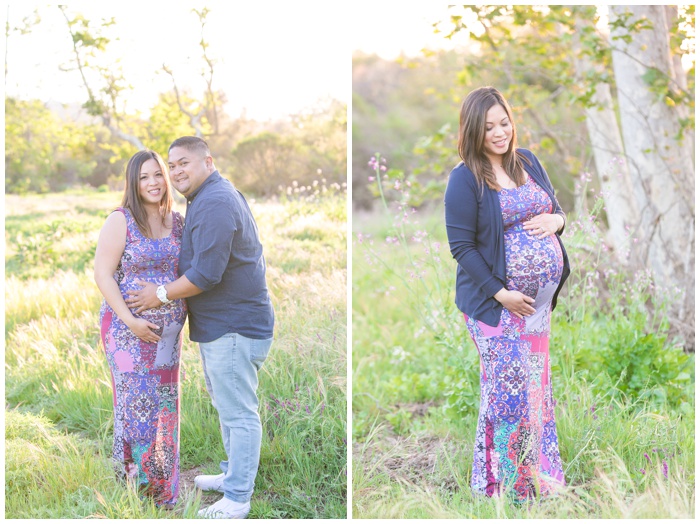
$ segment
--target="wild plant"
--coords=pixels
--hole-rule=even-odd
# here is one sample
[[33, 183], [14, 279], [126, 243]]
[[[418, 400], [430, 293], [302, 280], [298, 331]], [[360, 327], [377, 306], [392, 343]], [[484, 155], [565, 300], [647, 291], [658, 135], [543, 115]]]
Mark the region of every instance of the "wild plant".
[[[477, 355], [467, 334], [462, 316], [453, 304], [455, 267], [446, 242], [439, 240], [435, 232], [428, 231], [416, 207], [424, 195], [424, 189], [400, 170], [387, 168], [386, 158], [377, 153], [367, 162], [373, 173], [367, 178], [379, 200], [383, 214], [391, 222], [382, 235], [382, 239], [374, 239], [372, 235], [356, 231], [355, 240], [365, 255], [365, 261], [372, 272], [380, 268], [392, 280], [385, 290], [388, 295], [399, 285], [405, 290], [409, 299], [405, 305], [407, 312], [416, 315], [420, 327], [416, 332], [415, 337], [425, 336], [435, 347], [435, 355], [440, 355], [445, 368], [439, 371], [440, 391], [445, 400], [444, 408], [454, 414], [477, 409], [479, 402], [479, 365]], [[397, 359], [402, 357], [401, 350], [397, 352]], [[418, 387], [409, 383], [405, 387]]]
[[[678, 289], [662, 289], [655, 284], [652, 272], [645, 268], [634, 268], [624, 265], [630, 253], [616, 253], [607, 240], [600, 216], [605, 212], [603, 192], [594, 195], [591, 207], [569, 222], [562, 237], [569, 254], [572, 271], [553, 315], [552, 347], [561, 354], [561, 362], [573, 366], [590, 385], [594, 392], [617, 398], [622, 394], [633, 398], [642, 397], [658, 407], [668, 404], [677, 407], [684, 401], [694, 380], [693, 356], [683, 351], [682, 340], [672, 336], [668, 316], [669, 304], [681, 295]], [[591, 179], [589, 173], [583, 173], [577, 182], [586, 194]], [[628, 245], [634, 246], [637, 242], [628, 228]]]
[[308, 185], [300, 184], [296, 181], [292, 181], [291, 185], [278, 187], [280, 202], [284, 204], [289, 213], [297, 216], [314, 214], [316, 212], [320, 212], [335, 219], [345, 220], [347, 215], [344, 204], [347, 194], [347, 182], [340, 183], [334, 182], [328, 184], [327, 179], [322, 176], [322, 172], [319, 168], [318, 173], [320, 180], [314, 180]]

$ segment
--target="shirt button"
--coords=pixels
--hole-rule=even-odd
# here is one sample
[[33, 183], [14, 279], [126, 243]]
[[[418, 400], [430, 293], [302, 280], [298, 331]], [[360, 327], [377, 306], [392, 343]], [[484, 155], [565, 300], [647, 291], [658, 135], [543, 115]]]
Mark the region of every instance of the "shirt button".
[[191, 199], [189, 202], [188, 200], [188, 204], [191, 204], [192, 203]]

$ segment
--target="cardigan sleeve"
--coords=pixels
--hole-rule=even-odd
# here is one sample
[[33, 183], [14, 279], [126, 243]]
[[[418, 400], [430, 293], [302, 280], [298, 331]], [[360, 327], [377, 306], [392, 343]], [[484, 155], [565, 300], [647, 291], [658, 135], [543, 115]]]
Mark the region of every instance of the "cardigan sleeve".
[[448, 240], [452, 256], [483, 292], [487, 296], [491, 297], [504, 287], [502, 282], [492, 275], [492, 271], [477, 248], [478, 212], [477, 186], [474, 177], [464, 169], [458, 166], [450, 174], [445, 195], [445, 220]]

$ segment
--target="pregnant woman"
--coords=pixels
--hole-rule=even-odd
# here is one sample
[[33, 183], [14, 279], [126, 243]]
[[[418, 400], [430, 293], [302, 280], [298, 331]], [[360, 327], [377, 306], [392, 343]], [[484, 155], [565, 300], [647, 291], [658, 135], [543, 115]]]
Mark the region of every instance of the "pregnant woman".
[[99, 236], [95, 257], [95, 280], [105, 299], [100, 312], [101, 337], [112, 377], [114, 414], [113, 460], [119, 476], [137, 485], [142, 493], [152, 497], [159, 506], [170, 508], [177, 502], [179, 479], [179, 368], [182, 339], [181, 332], [186, 317], [185, 300], [176, 300], [136, 316], [126, 304], [127, 291], [140, 288], [137, 280], [163, 284], [177, 279], [178, 262], [184, 219], [179, 213], [172, 211], [172, 195], [165, 165], [161, 157], [153, 151], [145, 150], [134, 155], [127, 164], [125, 189], [121, 206], [108, 216]]
[[515, 127], [509, 105], [494, 87], [482, 87], [470, 93], [462, 104], [459, 131], [459, 153], [462, 160], [451, 172], [445, 196], [445, 219], [451, 253], [458, 263], [456, 282], [456, 304], [465, 317], [467, 327], [480, 355], [481, 399], [475, 444], [471, 486], [475, 493], [489, 496], [508, 495], [516, 502], [550, 494], [564, 482], [556, 430], [550, 373], [549, 348], [550, 318], [559, 292], [569, 273], [568, 259], [559, 235], [565, 227], [565, 216], [557, 201], [548, 175], [534, 154], [524, 149], [517, 149]]

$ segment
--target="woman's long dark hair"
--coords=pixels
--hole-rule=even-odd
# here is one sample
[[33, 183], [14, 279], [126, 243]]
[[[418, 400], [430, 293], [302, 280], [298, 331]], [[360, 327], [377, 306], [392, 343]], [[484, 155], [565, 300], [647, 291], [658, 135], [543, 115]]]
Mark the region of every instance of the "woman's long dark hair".
[[146, 149], [133, 155], [129, 161], [126, 168], [126, 182], [121, 206], [129, 210], [141, 232], [145, 236], [152, 238], [152, 233], [149, 225], [147, 216], [139, 190], [139, 178], [143, 164], [151, 159], [156, 160], [165, 178], [165, 190], [160, 202], [159, 211], [163, 225], [165, 225], [166, 217], [171, 213], [173, 201], [172, 194], [168, 177], [168, 170], [163, 160], [159, 154], [151, 150]]
[[482, 188], [484, 183], [491, 189], [500, 191], [500, 186], [492, 169], [491, 164], [484, 151], [484, 143], [486, 131], [486, 113], [496, 104], [501, 105], [506, 112], [512, 126], [512, 136], [507, 150], [503, 157], [503, 167], [510, 179], [520, 186], [526, 182], [523, 170], [523, 160], [529, 163], [528, 159], [516, 151], [517, 145], [515, 125], [510, 107], [500, 92], [493, 87], [488, 86], [479, 88], [469, 93], [463, 102], [460, 112], [458, 143], [459, 154], [465, 164], [474, 174]]

